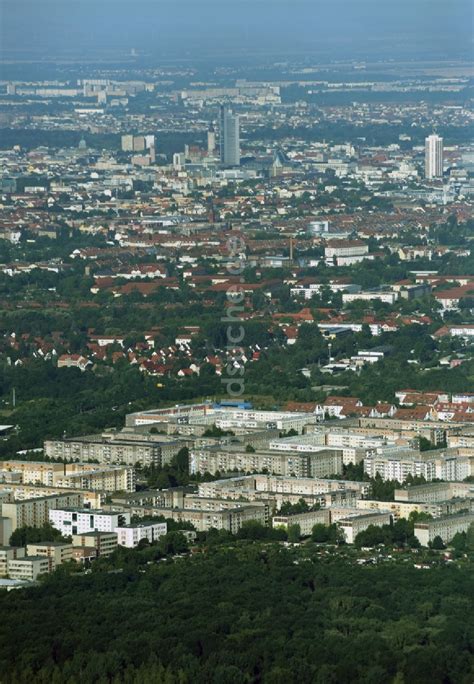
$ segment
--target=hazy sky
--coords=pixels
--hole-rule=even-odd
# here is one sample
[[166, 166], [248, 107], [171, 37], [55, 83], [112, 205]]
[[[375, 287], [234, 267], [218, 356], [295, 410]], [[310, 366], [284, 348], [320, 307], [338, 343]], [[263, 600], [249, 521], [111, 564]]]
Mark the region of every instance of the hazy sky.
[[472, 46], [472, 0], [0, 0], [1, 14], [1, 47], [4, 54], [40, 52], [52, 55], [103, 50], [129, 50], [133, 48], [159, 54], [174, 54], [218, 50], [270, 49], [283, 54], [302, 49], [317, 50], [329, 46], [337, 58], [339, 49], [345, 58], [352, 49], [355, 55], [366, 48], [371, 53], [379, 44], [385, 51], [393, 46], [394, 56], [419, 52], [468, 56]]

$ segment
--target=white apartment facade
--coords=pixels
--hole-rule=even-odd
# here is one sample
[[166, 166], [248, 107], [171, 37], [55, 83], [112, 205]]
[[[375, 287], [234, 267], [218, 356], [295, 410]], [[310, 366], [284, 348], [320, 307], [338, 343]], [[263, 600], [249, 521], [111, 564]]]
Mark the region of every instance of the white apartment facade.
[[116, 513], [90, 509], [57, 509], [50, 511], [49, 516], [50, 523], [65, 536], [78, 535], [90, 532], [114, 532], [117, 527], [130, 523], [130, 513], [126, 512]]
[[116, 527], [114, 531], [117, 535], [117, 539], [118, 545], [130, 548], [135, 548], [142, 539], [146, 539], [151, 543], [155, 542], [163, 536], [167, 534], [167, 522], [152, 522], [154, 523], [131, 524], [120, 527]]

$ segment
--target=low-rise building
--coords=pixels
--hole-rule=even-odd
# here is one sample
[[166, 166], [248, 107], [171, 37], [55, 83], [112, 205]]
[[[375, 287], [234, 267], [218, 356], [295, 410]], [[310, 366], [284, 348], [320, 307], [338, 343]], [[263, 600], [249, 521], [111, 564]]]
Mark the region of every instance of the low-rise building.
[[342, 298], [343, 304], [346, 304], [357, 301], [378, 301], [392, 305], [397, 301], [399, 294], [391, 290], [372, 290], [370, 291], [363, 291], [356, 293], [343, 293]]

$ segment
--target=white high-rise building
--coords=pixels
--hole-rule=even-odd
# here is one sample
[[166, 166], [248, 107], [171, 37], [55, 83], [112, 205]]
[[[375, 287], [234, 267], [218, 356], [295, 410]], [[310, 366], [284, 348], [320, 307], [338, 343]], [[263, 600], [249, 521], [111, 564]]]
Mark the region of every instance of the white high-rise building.
[[432, 134], [425, 139], [425, 177], [428, 179], [441, 178], [443, 174], [443, 138], [435, 134]]
[[229, 109], [223, 106], [220, 115], [220, 153], [221, 163], [226, 166], [240, 166], [240, 134], [239, 119], [238, 115], [234, 115]]
[[207, 143], [208, 155], [211, 156], [214, 154], [216, 147], [216, 135], [214, 130], [211, 126], [210, 130], [208, 130], [207, 135]]

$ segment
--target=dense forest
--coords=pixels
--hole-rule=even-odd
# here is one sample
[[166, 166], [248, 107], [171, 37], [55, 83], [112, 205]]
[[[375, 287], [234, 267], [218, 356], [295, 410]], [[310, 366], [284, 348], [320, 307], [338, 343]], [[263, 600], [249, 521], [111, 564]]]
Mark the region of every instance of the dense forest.
[[391, 683], [470, 684], [473, 680], [474, 623], [471, 598], [474, 594], [472, 573], [464, 567], [443, 566], [421, 571], [411, 565], [360, 567], [328, 555], [326, 560], [272, 543], [241, 542], [237, 545], [220, 545], [194, 557], [156, 562], [141, 567], [132, 562], [119, 571], [99, 567], [89, 575], [72, 577], [57, 572], [36, 588], [0, 595], [1, 623], [0, 665], [3, 684], [35, 681], [40, 684], [66, 682], [186, 684], [236, 684], [261, 682], [267, 684], [366, 682], [376, 684]]

